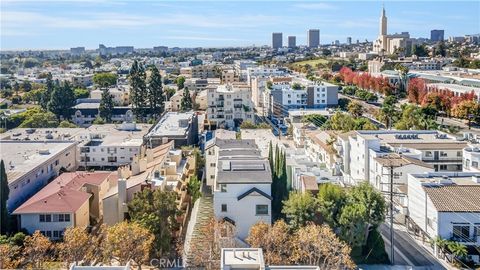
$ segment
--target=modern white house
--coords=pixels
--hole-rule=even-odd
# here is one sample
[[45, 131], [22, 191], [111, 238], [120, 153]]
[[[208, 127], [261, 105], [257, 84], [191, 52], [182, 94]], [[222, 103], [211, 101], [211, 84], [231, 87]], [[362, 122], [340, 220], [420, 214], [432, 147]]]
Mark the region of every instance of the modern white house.
[[433, 172], [429, 173], [411, 174], [408, 177], [408, 217], [407, 226], [419, 234], [432, 240], [437, 237], [458, 242], [467, 246], [470, 259], [479, 262], [480, 230], [480, 173], [464, 172]]
[[271, 189], [272, 177], [268, 160], [262, 157], [255, 144], [251, 141], [253, 143], [246, 147], [233, 149], [229, 147], [222, 149], [218, 149], [217, 158], [215, 164], [206, 164], [215, 168], [215, 175], [212, 185], [214, 212], [216, 218], [228, 221], [235, 225], [237, 234], [240, 239], [245, 239], [248, 235], [251, 226], [261, 221], [271, 224]]

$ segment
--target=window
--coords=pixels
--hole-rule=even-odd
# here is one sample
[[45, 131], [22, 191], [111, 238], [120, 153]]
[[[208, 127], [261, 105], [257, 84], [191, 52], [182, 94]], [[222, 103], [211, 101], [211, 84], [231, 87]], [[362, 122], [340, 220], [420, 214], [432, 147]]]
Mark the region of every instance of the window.
[[447, 170], [447, 165], [440, 165], [440, 170]]
[[52, 222], [51, 215], [45, 215], [45, 222]]
[[53, 231], [53, 237], [55, 238], [59, 238], [59, 231]]
[[457, 151], [457, 157], [462, 157], [462, 152], [461, 151]]
[[268, 205], [256, 205], [256, 215], [268, 215]]
[[227, 204], [222, 204], [221, 207], [221, 212], [227, 212]]
[[39, 222], [45, 222], [45, 215], [41, 214], [40, 216], [39, 214]]
[[474, 223], [473, 237], [476, 239], [480, 237], [480, 223], [476, 223], [475, 225]]
[[226, 184], [220, 184], [220, 191], [223, 192], [227, 192], [227, 188]]
[[425, 156], [428, 157], [432, 157], [432, 152], [430, 151], [426, 151]]
[[440, 151], [440, 156], [443, 157], [447, 157], [448, 155], [446, 152]]
[[458, 240], [467, 239], [469, 238], [469, 231], [470, 227], [469, 225], [461, 224], [454, 224], [453, 227], [453, 238]]
[[108, 162], [116, 162], [117, 161], [117, 157], [108, 157]]
[[46, 236], [50, 238], [52, 237], [52, 232], [50, 231], [46, 231]]
[[210, 163], [210, 167], [215, 167], [216, 164], [214, 163]]
[[65, 222], [70, 222], [70, 214], [65, 214], [64, 216]]
[[210, 175], [210, 179], [214, 179], [216, 177], [214, 175]]

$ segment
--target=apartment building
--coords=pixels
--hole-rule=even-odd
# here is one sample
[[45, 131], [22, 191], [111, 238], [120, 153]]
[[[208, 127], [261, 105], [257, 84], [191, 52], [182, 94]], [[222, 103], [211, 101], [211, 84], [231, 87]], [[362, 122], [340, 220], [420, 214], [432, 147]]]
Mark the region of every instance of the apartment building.
[[117, 177], [116, 172], [73, 172], [69, 173], [64, 173], [57, 177], [14, 211], [13, 214], [19, 216], [19, 226], [31, 234], [38, 230], [44, 235], [53, 240], [57, 240], [62, 238], [64, 230], [69, 227], [81, 227], [85, 228], [90, 226], [90, 220], [96, 220], [98, 223], [103, 217], [103, 204], [101, 199], [111, 186], [116, 185]]
[[50, 132], [44, 133], [41, 140], [22, 139], [30, 135], [34, 131], [26, 129], [22, 131], [18, 130], [14, 133], [4, 136], [0, 141], [0, 159], [4, 161], [8, 182], [9, 190], [9, 196], [7, 202], [7, 208], [10, 213], [34, 195], [38, 191], [48, 184], [50, 180], [57, 176], [61, 170], [72, 171], [76, 170], [77, 166], [77, 142], [69, 140], [54, 140]]
[[480, 145], [476, 144], [477, 145], [470, 145], [467, 147], [463, 149], [463, 171], [468, 172], [479, 172], [480, 174]]
[[259, 67], [255, 68], [249, 68], [246, 73], [247, 73], [246, 78], [247, 83], [251, 86], [252, 90], [252, 101], [256, 107], [263, 107], [263, 103], [265, 90], [267, 86], [267, 82], [272, 78], [272, 80], [280, 80], [285, 79], [286, 72], [282, 69], [263, 67]]
[[[87, 127], [91, 125], [95, 119], [99, 117], [100, 100], [92, 99], [86, 102], [79, 103], [72, 107], [73, 114], [71, 118], [73, 123], [79, 126], [83, 127]], [[134, 117], [130, 106], [115, 106], [112, 112], [112, 121], [117, 122], [132, 121]]]
[[140, 155], [145, 152], [145, 146], [143, 138], [153, 125], [147, 124], [138, 124], [125, 122], [119, 125], [115, 124], [93, 125], [89, 127], [75, 136], [75, 140], [79, 141], [78, 166], [85, 168], [96, 168], [115, 167], [130, 164], [135, 156]]
[[211, 86], [215, 86], [221, 84], [221, 82], [220, 78], [208, 78], [204, 79], [200, 78], [189, 78], [185, 80], [184, 87], [189, 89], [190, 92], [199, 92], [207, 89], [207, 87]]
[[179, 148], [185, 145], [194, 145], [198, 143], [198, 122], [197, 113], [192, 111], [190, 112], [167, 112], [153, 128], [148, 133], [144, 138], [146, 145], [151, 148], [159, 146], [170, 141], [174, 141], [174, 147]]
[[320, 108], [324, 108], [338, 105], [338, 86], [324, 82], [317, 83], [302, 79], [288, 80], [279, 81], [272, 78], [264, 94], [264, 104], [267, 109], [269, 115], [282, 118], [288, 115], [288, 111], [293, 109]]
[[202, 79], [213, 78], [217, 78], [220, 76], [219, 71], [216, 65], [196, 65], [198, 66], [194, 66], [184, 67], [180, 69], [180, 75], [184, 76], [187, 78], [198, 78]]
[[110, 188], [103, 197], [104, 213], [104, 223], [111, 225], [123, 221], [128, 214], [127, 204], [133, 199], [135, 194], [146, 188], [174, 192], [178, 195], [176, 203], [178, 208], [182, 213], [177, 220], [180, 225], [179, 231], [182, 231], [187, 221], [187, 215], [191, 206], [187, 191], [187, 185], [190, 178], [195, 173], [195, 158], [189, 153], [174, 148], [174, 141], [169, 142], [147, 150], [144, 156], [136, 156], [130, 166], [124, 166], [119, 168], [118, 173], [118, 185]]
[[[125, 86], [120, 86], [113, 88], [109, 88], [108, 91], [112, 97], [115, 106], [126, 106], [130, 104], [130, 91], [129, 87]], [[102, 98], [103, 90], [101, 89], [95, 89], [97, 90], [92, 90], [90, 93], [90, 98], [96, 100], [101, 100]]]
[[223, 147], [218, 147], [213, 154], [217, 157], [214, 162], [207, 164], [208, 167], [214, 168], [214, 179], [210, 182], [212, 187], [214, 212], [216, 218], [226, 220], [234, 224], [237, 232], [237, 236], [241, 239], [245, 239], [248, 235], [250, 227], [261, 221], [271, 224], [271, 188], [272, 178], [269, 163], [267, 159], [262, 157], [261, 154], [253, 140], [238, 140], [241, 142], [223, 141]]
[[383, 153], [396, 153], [416, 159], [420, 160], [432, 166], [435, 171], [462, 171], [462, 152], [467, 143], [463, 141], [459, 141], [455, 138], [439, 131], [417, 130], [404, 131], [392, 130], [379, 130], [377, 131], [355, 131], [338, 137], [337, 146], [343, 158], [342, 163], [342, 169], [345, 183], [350, 184], [355, 184], [362, 181], [376, 181], [371, 178], [370, 169], [370, 163], [372, 159]]
[[245, 84], [227, 84], [225, 85], [220, 85], [216, 88], [212, 88], [208, 89], [207, 102], [208, 102], [207, 119], [213, 125], [220, 127], [231, 128], [239, 126], [241, 122], [246, 120], [254, 122], [253, 104], [251, 98], [251, 87]]
[[408, 228], [420, 235], [432, 240], [437, 237], [458, 242], [467, 246], [468, 257], [478, 263], [479, 259], [478, 246], [480, 246], [480, 173], [464, 172], [437, 172], [433, 173], [426, 173], [410, 174], [408, 177]]

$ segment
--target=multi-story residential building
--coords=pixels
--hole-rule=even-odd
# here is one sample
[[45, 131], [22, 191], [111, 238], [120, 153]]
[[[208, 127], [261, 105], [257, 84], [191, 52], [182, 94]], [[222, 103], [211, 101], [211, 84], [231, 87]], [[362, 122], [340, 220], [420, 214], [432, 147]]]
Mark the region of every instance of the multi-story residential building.
[[362, 181], [376, 181], [370, 172], [372, 158], [376, 158], [386, 153], [398, 153], [424, 162], [433, 167], [435, 171], [462, 171], [462, 152], [467, 143], [463, 141], [458, 141], [457, 139], [439, 131], [426, 131], [414, 130], [408, 131], [386, 130], [380, 130], [378, 131], [355, 131], [338, 137], [337, 144], [340, 154], [343, 158], [342, 167], [345, 183], [350, 184], [355, 184]]
[[216, 65], [195, 65], [197, 66], [193, 66], [185, 67], [180, 69], [180, 74], [188, 78], [198, 78], [202, 79], [213, 78], [217, 78], [220, 76], [218, 68]]
[[308, 80], [280, 80], [277, 78], [272, 78], [264, 94], [264, 105], [268, 111], [268, 115], [273, 115], [277, 117], [283, 117], [288, 115], [288, 110], [304, 108], [302, 109], [324, 108], [338, 105], [338, 86], [324, 82], [315, 83]]
[[0, 141], [0, 159], [4, 161], [8, 182], [9, 190], [9, 196], [7, 202], [7, 208], [9, 212], [13, 212], [16, 208], [26, 201], [55, 177], [58, 175], [61, 170], [72, 171], [77, 169], [77, 143], [70, 140], [56, 140], [50, 131], [42, 134], [42, 140], [21, 139], [20, 137], [28, 137], [34, 130], [27, 129], [23, 131], [16, 131], [8, 137], [3, 137]]
[[[73, 115], [72, 116], [72, 122], [77, 125], [83, 127], [87, 127], [91, 125], [95, 119], [99, 118], [99, 114], [100, 100], [89, 100], [91, 101], [79, 103], [72, 108]], [[112, 121], [116, 122], [131, 121], [133, 120], [133, 113], [130, 106], [115, 106], [112, 112]]]
[[445, 83], [431, 83], [427, 84], [428, 89], [448, 90], [453, 92], [455, 96], [459, 97], [460, 96], [465, 94], [474, 93], [476, 98], [479, 103], [480, 101], [480, 87], [467, 86], [455, 84]]
[[252, 87], [252, 101], [256, 107], [263, 107], [264, 94], [268, 80], [270, 80], [270, 77], [275, 77], [273, 78], [284, 76], [286, 75], [286, 70], [282, 69], [275, 68], [261, 67], [256, 68], [248, 68], [246, 77], [247, 76], [246, 80], [248, 84]]
[[254, 122], [253, 104], [251, 98], [251, 87], [245, 84], [227, 84], [225, 85], [220, 85], [216, 88], [212, 88], [208, 89], [207, 102], [208, 100], [207, 118], [210, 123], [219, 127], [224, 127], [231, 128], [240, 125], [241, 122], [246, 120]]
[[26, 230], [31, 234], [38, 230], [43, 234], [48, 237], [55, 240], [62, 238], [64, 230], [69, 227], [81, 227], [85, 228], [90, 226], [90, 220], [96, 220], [98, 223], [103, 217], [103, 211], [102, 198], [107, 191], [111, 186], [116, 185], [117, 177], [117, 172], [73, 172], [71, 173], [64, 173], [57, 177], [14, 211], [13, 214], [20, 216], [19, 221], [20, 227]]
[[[130, 91], [129, 87], [123, 85], [113, 88], [109, 88], [108, 91], [112, 96], [113, 101], [115, 106], [126, 106], [130, 104]], [[95, 89], [97, 90], [92, 90], [90, 93], [90, 98], [95, 100], [99, 100], [99, 102], [102, 98], [102, 96], [103, 90], [99, 89]]]
[[318, 47], [320, 44], [320, 30], [318, 29], [309, 29], [307, 33], [307, 46], [310, 48], [318, 48]]
[[214, 163], [206, 165], [215, 167], [215, 175], [212, 186], [214, 213], [216, 218], [223, 219], [235, 224], [237, 235], [240, 239], [245, 239], [248, 235], [251, 226], [261, 221], [271, 224], [271, 188], [272, 178], [269, 163], [267, 159], [262, 157], [253, 140], [249, 140], [242, 148], [219, 148], [216, 154], [217, 158]]
[[197, 78], [189, 78], [185, 80], [184, 87], [189, 89], [190, 92], [199, 92], [207, 89], [207, 87], [219, 85], [221, 83], [219, 78], [209, 78], [205, 79]]
[[175, 149], [185, 145], [195, 145], [198, 141], [198, 122], [197, 113], [193, 112], [167, 112], [160, 120], [149, 132], [144, 138], [146, 145], [151, 148], [161, 145], [173, 140]]
[[80, 56], [84, 54], [85, 54], [85, 47], [72, 47], [74, 48], [70, 48], [70, 54], [73, 56]]
[[272, 33], [272, 48], [274, 49], [278, 49], [283, 47], [283, 34], [278, 32], [276, 33]]
[[[181, 111], [181, 103], [183, 99], [183, 94], [184, 96], [185, 89], [183, 89], [176, 91], [175, 94], [171, 96], [169, 101], [165, 103], [166, 108], [169, 112], [170, 111], [176, 112]], [[192, 100], [192, 102], [194, 98], [196, 93], [194, 91], [190, 91], [190, 89], [189, 88], [189, 93]]]
[[288, 48], [296, 48], [296, 36], [288, 36]]
[[186, 187], [190, 178], [194, 174], [195, 168], [195, 158], [188, 153], [178, 149], [173, 148], [175, 142], [171, 141], [167, 143], [147, 150], [144, 156], [137, 155], [130, 166], [124, 166], [118, 169], [118, 185], [111, 187], [103, 197], [104, 217], [104, 223], [111, 225], [123, 221], [128, 214], [127, 204], [133, 199], [135, 194], [146, 188], [157, 189], [178, 193], [177, 208], [183, 212], [177, 219], [180, 225], [179, 231], [183, 230], [190, 207]]
[[221, 82], [224, 84], [239, 82], [240, 78], [239, 75], [236, 70], [230, 69], [224, 69], [226, 70], [222, 70], [221, 78]]
[[135, 156], [140, 155], [145, 152], [146, 147], [143, 139], [144, 135], [148, 133], [152, 125], [148, 124], [143, 124], [127, 123], [125, 122], [120, 125], [113, 124], [93, 125], [76, 135], [75, 138], [79, 143], [78, 166], [85, 168], [96, 168], [115, 167], [130, 164]]
[[476, 144], [478, 145], [470, 145], [467, 147], [463, 149], [463, 170], [467, 172], [479, 172], [480, 174], [480, 145]]
[[479, 259], [478, 247], [480, 246], [480, 173], [464, 172], [437, 172], [435, 173], [417, 173], [408, 175], [408, 228], [431, 240], [437, 237], [458, 242], [467, 246], [468, 257], [478, 263]]
[[430, 40], [433, 42], [443, 41], [444, 39], [444, 30], [431, 30], [431, 35]]

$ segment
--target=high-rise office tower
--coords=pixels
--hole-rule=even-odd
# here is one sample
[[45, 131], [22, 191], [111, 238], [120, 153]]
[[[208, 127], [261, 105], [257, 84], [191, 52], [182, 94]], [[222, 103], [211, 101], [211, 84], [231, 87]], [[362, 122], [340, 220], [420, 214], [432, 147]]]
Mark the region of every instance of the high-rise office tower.
[[351, 45], [352, 43], [352, 38], [351, 37], [347, 37], [347, 45]]
[[443, 41], [444, 39], [444, 30], [431, 30], [431, 41], [437, 42], [439, 41]]
[[283, 46], [283, 37], [282, 33], [276, 32], [278, 33], [272, 33], [272, 48], [275, 49], [282, 48]]
[[295, 48], [296, 46], [296, 36], [288, 36], [288, 48]]
[[307, 33], [307, 46], [310, 48], [316, 48], [319, 46], [320, 42], [320, 30], [318, 29], [309, 29]]

